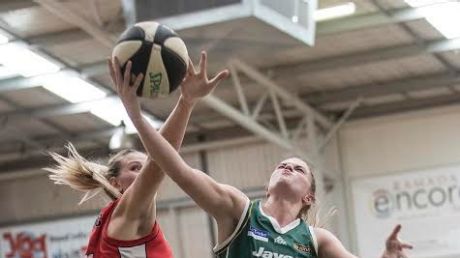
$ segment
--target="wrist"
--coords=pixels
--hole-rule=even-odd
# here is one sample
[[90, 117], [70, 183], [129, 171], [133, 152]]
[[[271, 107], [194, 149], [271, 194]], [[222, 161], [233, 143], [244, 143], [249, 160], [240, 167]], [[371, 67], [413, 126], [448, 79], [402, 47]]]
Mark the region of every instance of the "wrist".
[[179, 104], [180, 104], [188, 108], [192, 109], [198, 101], [198, 99], [197, 98], [193, 99], [189, 99], [185, 97], [181, 93], [179, 100]]
[[138, 111], [127, 110], [127, 113], [129, 117], [133, 123], [137, 122], [142, 121], [143, 117], [141, 112], [140, 110]]

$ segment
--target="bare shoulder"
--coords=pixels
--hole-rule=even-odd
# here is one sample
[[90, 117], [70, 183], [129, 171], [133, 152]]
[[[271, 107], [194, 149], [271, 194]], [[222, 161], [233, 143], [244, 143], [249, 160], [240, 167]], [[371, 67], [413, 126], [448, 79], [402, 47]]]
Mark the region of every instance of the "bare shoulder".
[[323, 228], [315, 227], [313, 229], [318, 241], [318, 245], [319, 244], [321, 243], [319, 242], [332, 241], [335, 239], [337, 239], [334, 234], [333, 234], [328, 230]]
[[232, 204], [231, 215], [233, 219], [239, 220], [243, 212], [248, 206], [248, 205], [250, 201], [249, 199], [242, 191], [235, 187], [230, 185], [225, 184], [221, 184], [221, 185], [226, 192], [227, 192]]
[[326, 229], [320, 228], [313, 228], [317, 239], [318, 245], [318, 251], [319, 257], [338, 258], [357, 258], [347, 250], [345, 248], [341, 242], [333, 233]]
[[339, 241], [335, 235], [328, 230], [323, 228], [314, 227], [313, 229], [316, 236], [318, 247], [318, 253], [320, 254], [322, 249], [323, 251], [325, 248], [330, 246], [341, 245], [340, 241]]

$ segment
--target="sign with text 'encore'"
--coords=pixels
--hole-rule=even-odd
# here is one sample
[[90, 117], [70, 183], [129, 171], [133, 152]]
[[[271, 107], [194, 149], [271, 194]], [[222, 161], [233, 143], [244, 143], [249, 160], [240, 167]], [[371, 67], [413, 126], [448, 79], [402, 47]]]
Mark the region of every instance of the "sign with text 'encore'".
[[360, 257], [378, 257], [384, 248], [384, 241], [396, 224], [402, 224], [401, 239], [411, 243], [416, 247], [410, 253], [409, 257], [413, 258], [450, 257], [460, 257], [460, 165], [409, 172], [396, 175], [382, 176], [352, 180], [352, 192], [358, 250]]

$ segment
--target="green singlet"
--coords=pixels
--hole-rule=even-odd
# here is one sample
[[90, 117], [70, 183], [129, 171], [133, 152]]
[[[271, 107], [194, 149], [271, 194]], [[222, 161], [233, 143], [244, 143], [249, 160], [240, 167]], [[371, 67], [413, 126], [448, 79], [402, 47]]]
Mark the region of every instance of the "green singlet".
[[302, 219], [297, 219], [289, 224], [281, 228], [275, 219], [265, 214], [261, 208], [261, 200], [251, 201], [248, 200], [246, 207], [238, 223], [237, 227], [231, 236], [223, 242], [219, 244], [214, 248], [214, 252], [218, 258], [251, 258], [255, 257], [268, 258], [317, 258], [317, 242], [312, 227], [309, 227]]

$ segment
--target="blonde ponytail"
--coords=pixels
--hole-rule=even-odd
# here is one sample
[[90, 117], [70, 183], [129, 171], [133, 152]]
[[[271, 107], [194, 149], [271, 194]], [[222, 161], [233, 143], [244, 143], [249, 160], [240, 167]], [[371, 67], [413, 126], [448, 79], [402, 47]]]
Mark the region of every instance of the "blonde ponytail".
[[108, 178], [110, 178], [109, 167], [93, 162], [87, 160], [79, 154], [73, 145], [70, 143], [65, 147], [68, 151], [68, 157], [65, 157], [57, 153], [50, 153], [51, 156], [57, 164], [53, 167], [43, 168], [50, 173], [49, 178], [56, 184], [67, 185], [74, 189], [85, 192], [85, 194], [79, 203], [80, 204], [92, 198], [103, 190], [111, 199], [115, 199], [121, 196], [121, 192], [109, 183]]
[[336, 214], [337, 210], [337, 208], [335, 207], [331, 207], [328, 211], [327, 213], [322, 216], [321, 215], [321, 205], [317, 204], [313, 205], [313, 206], [306, 210], [301, 211], [301, 219], [302, 219], [308, 223], [308, 225], [315, 227], [322, 228], [327, 228], [332, 217]]

